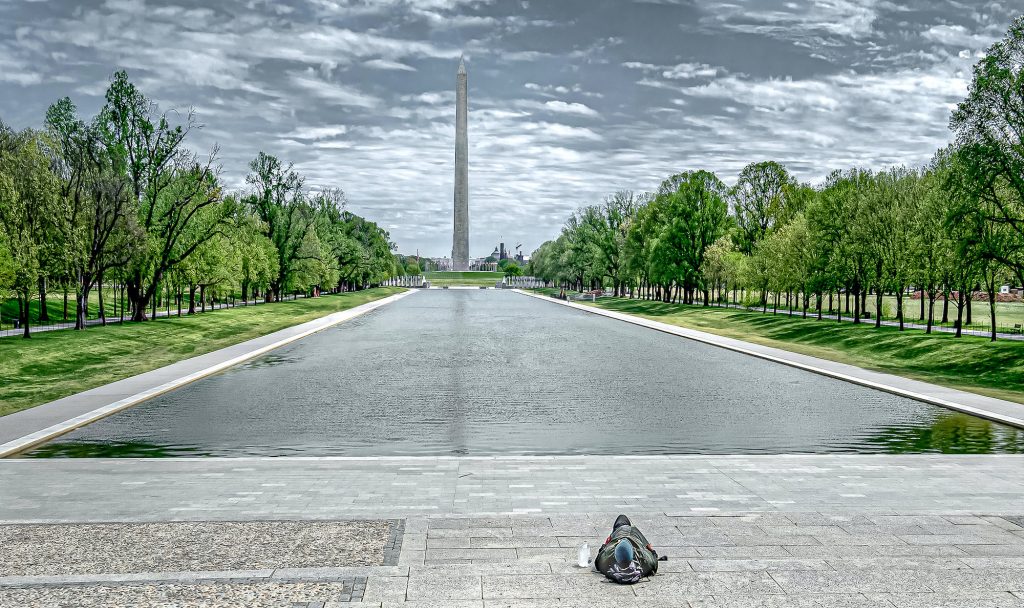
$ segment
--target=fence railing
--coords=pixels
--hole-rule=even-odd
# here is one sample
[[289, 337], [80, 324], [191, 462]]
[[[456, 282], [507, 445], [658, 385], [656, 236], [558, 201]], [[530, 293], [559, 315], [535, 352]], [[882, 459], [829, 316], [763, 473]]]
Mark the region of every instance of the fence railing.
[[[68, 317], [66, 321], [61, 313], [60, 320], [40, 323], [35, 318], [30, 318], [30, 334], [52, 331], [71, 329], [75, 328], [75, 310], [73, 301], [69, 303]], [[188, 301], [187, 296], [181, 300], [180, 314], [177, 300], [170, 302], [170, 308], [166, 300], [160, 303], [154, 316], [152, 309], [147, 310], [147, 317], [154, 319], [183, 316], [188, 316]], [[266, 304], [263, 298], [244, 301], [232, 298], [219, 298], [206, 304], [205, 311], [209, 311]], [[22, 336], [25, 331], [17, 319], [4, 316], [0, 318], [0, 338]], [[112, 302], [105, 303], [107, 325], [114, 325], [129, 321], [131, 312], [125, 308], [123, 315], [119, 303], [116, 309]], [[104, 320], [97, 309], [91, 306], [90, 313], [84, 322], [87, 327], [101, 326]], [[281, 301], [294, 300], [309, 297], [303, 293], [282, 294]], [[204, 312], [201, 301], [196, 301], [196, 315]]]
[[398, 276], [386, 280], [381, 284], [384, 286], [388, 286], [414, 288], [424, 287], [429, 285], [429, 284], [424, 275], [410, 275], [408, 276]]

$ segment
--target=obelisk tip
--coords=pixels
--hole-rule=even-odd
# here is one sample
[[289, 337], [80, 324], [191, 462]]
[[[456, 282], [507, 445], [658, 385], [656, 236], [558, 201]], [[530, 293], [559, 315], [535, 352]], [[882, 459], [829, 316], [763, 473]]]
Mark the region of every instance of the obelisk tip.
[[464, 61], [464, 56], [460, 56], [460, 59], [458, 69], [458, 74], [466, 74], [466, 69]]

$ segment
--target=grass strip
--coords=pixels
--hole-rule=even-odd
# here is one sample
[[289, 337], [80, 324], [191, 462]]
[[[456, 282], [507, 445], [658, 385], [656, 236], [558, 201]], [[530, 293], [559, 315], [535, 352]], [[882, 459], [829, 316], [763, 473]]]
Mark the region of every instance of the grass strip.
[[211, 311], [193, 316], [161, 318], [151, 322], [91, 327], [83, 331], [64, 330], [40, 333], [27, 340], [12, 337], [0, 339], [0, 416], [5, 415], [206, 353], [357, 306], [401, 292], [400, 288], [379, 288], [364, 291], [330, 295], [314, 298]]
[[[966, 335], [958, 339], [951, 333], [926, 334], [920, 330], [899, 331], [896, 327], [875, 328], [872, 323], [857, 324], [773, 314], [725, 308], [675, 304], [624, 298], [601, 298], [595, 303], [583, 300], [578, 303], [790, 351], [1024, 404], [1024, 342], [1008, 340], [991, 342], [986, 338]], [[558, 289], [536, 290], [546, 295], [557, 296]]]

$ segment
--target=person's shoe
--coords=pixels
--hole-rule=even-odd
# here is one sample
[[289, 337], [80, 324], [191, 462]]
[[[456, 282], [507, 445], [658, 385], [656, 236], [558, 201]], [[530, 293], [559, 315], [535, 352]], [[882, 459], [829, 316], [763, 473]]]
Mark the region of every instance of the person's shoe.
[[623, 515], [619, 515], [616, 519], [613, 525], [613, 530], [623, 525], [630, 525], [631, 527], [631, 522], [627, 516]]

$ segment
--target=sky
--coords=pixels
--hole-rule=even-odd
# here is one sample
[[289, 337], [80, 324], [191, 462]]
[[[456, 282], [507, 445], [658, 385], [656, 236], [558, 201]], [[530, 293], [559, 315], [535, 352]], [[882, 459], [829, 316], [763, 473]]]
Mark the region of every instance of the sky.
[[942, 0], [544, 0], [0, 0], [0, 119], [15, 128], [40, 127], [48, 104], [67, 94], [89, 118], [97, 112], [113, 71], [124, 69], [143, 92], [175, 117], [193, 107], [202, 126], [189, 139], [191, 147], [206, 154], [217, 144], [223, 180], [231, 190], [244, 190], [248, 162], [261, 150], [295, 164], [311, 188], [342, 187], [350, 210], [382, 224], [404, 254], [451, 255], [456, 68], [464, 54], [469, 75], [470, 254], [485, 257], [500, 240], [527, 253], [557, 234], [569, 214], [618, 190], [651, 191], [666, 177], [685, 170], [709, 169], [730, 184], [744, 165], [765, 159], [783, 162], [799, 179], [816, 184], [833, 169], [923, 164], [949, 140], [948, 114], [966, 94], [973, 65], [1024, 9], [1024, 0], [993, 2]]

